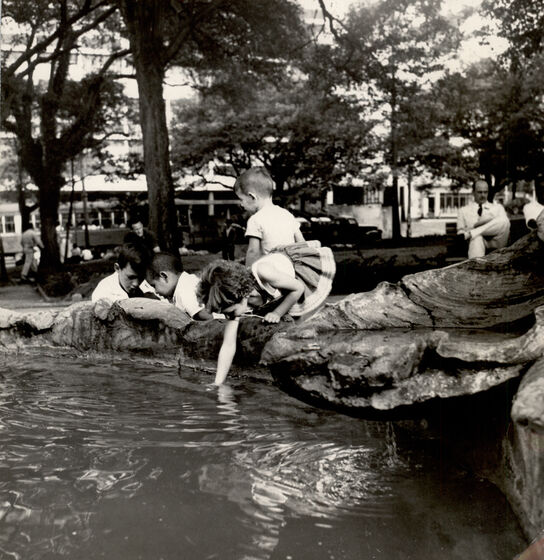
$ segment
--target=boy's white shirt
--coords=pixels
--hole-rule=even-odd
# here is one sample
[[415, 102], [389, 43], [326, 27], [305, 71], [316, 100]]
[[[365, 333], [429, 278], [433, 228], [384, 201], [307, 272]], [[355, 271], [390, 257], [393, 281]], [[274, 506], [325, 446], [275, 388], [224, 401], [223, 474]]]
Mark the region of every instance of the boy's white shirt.
[[[122, 287], [119, 280], [119, 274], [117, 270], [115, 272], [101, 280], [94, 289], [91, 296], [91, 301], [95, 302], [102, 299], [112, 302], [128, 299], [129, 295]], [[155, 292], [152, 286], [151, 286], [144, 280], [139, 286], [143, 293], [151, 292]]]
[[247, 237], [255, 237], [261, 240], [261, 249], [263, 254], [267, 254], [273, 249], [279, 246], [291, 244], [295, 242], [295, 233], [300, 230], [300, 225], [291, 212], [281, 207], [274, 204], [270, 201], [248, 219], [245, 235]]
[[199, 280], [200, 282], [198, 275], [182, 272], [178, 279], [178, 280], [172, 299], [174, 305], [192, 317], [205, 307], [197, 301], [196, 291]]

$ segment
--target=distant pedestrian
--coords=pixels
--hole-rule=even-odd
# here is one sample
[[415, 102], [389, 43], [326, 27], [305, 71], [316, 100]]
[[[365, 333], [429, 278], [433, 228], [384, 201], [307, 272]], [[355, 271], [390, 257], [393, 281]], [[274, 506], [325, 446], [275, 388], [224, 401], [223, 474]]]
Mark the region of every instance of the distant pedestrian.
[[510, 229], [510, 222], [502, 205], [498, 203], [488, 201], [488, 183], [484, 180], [477, 180], [474, 184], [473, 191], [474, 201], [465, 206], [459, 210], [457, 222], [457, 234], [463, 235], [468, 244], [468, 258], [483, 257], [488, 249], [496, 249], [505, 247], [508, 241]]
[[230, 219], [226, 219], [225, 226], [223, 233], [223, 242], [222, 255], [223, 259], [228, 260], [235, 260], [235, 244], [237, 236], [237, 231], [244, 229], [238, 224]]
[[43, 244], [38, 234], [30, 222], [26, 222], [23, 228], [23, 232], [21, 238], [21, 243], [24, 255], [24, 262], [21, 274], [21, 281], [24, 282], [35, 281], [35, 277], [37, 272], [38, 266], [35, 254], [35, 248], [43, 249]]

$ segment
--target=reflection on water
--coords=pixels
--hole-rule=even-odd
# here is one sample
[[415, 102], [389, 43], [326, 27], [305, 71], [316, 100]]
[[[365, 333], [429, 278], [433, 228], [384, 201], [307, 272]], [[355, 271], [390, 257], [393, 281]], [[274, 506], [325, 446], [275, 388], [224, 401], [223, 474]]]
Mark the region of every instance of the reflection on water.
[[358, 420], [327, 411], [320, 411], [292, 399], [270, 386], [244, 381], [216, 389], [207, 384], [212, 378], [189, 371], [179, 378], [174, 371], [149, 366], [65, 360], [2, 357], [0, 361], [0, 509], [0, 558], [41, 559], [47, 558], [238, 559], [422, 559], [511, 558], [525, 547], [510, 509], [495, 488], [444, 467], [438, 454], [397, 446], [391, 424]]

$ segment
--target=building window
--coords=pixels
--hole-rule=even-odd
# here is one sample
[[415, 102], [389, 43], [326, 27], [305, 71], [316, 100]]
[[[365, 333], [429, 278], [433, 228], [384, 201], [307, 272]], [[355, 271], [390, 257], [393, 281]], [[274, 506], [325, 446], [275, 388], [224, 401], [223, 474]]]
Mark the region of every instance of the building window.
[[440, 193], [440, 213], [443, 215], [456, 215], [459, 209], [467, 205], [470, 201], [471, 197], [471, 193]]

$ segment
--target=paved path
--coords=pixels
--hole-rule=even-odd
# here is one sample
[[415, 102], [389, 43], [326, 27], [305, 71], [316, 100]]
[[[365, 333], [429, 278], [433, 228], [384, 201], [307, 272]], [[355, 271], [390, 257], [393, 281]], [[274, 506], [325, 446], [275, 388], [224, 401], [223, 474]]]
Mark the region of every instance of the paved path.
[[0, 285], [0, 308], [22, 311], [35, 310], [45, 308], [63, 308], [71, 302], [64, 302], [57, 299], [45, 298], [35, 286], [30, 284], [20, 284], [4, 284]]

